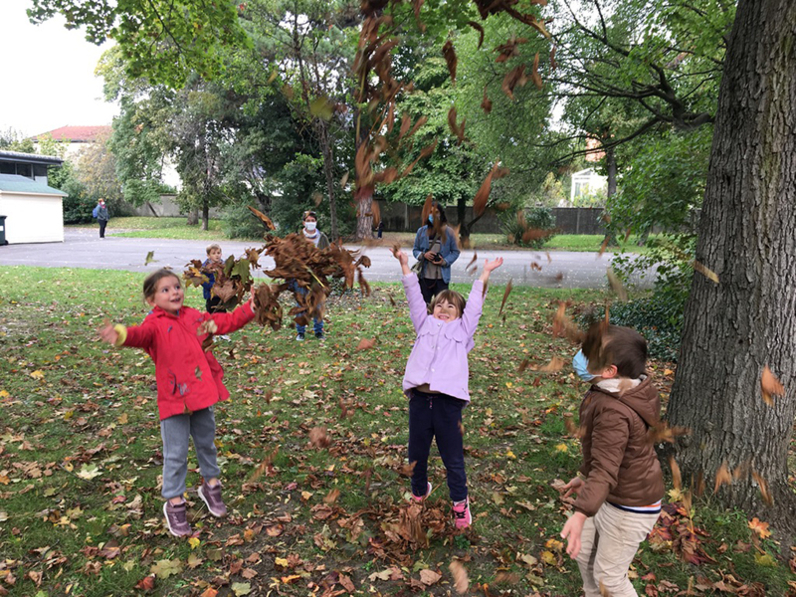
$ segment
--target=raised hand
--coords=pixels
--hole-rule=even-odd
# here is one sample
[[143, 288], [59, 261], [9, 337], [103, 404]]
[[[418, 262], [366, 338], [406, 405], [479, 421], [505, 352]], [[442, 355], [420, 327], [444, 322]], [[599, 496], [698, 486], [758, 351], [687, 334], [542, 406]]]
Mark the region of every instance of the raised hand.
[[114, 327], [109, 321], [105, 320], [103, 326], [98, 329], [98, 334], [101, 340], [108, 343], [112, 344], [116, 344], [118, 337], [118, 333]]
[[492, 261], [486, 260], [485, 261], [480, 279], [485, 285], [489, 278], [491, 272], [499, 267], [503, 264], [503, 259], [504, 258], [500, 257]]

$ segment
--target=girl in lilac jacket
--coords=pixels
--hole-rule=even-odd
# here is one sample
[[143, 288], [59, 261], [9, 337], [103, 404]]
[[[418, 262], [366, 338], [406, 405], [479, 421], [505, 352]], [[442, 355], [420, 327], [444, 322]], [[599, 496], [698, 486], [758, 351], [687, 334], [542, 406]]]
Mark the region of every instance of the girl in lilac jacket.
[[445, 290], [437, 295], [428, 307], [423, 299], [418, 278], [409, 268], [407, 255], [402, 250], [393, 253], [400, 262], [403, 274], [402, 282], [407, 296], [411, 318], [417, 337], [408, 361], [402, 387], [409, 398], [409, 434], [408, 457], [413, 466], [412, 481], [412, 499], [420, 504], [431, 494], [432, 484], [428, 481], [427, 466], [431, 443], [435, 438], [447, 473], [447, 480], [456, 528], [463, 529], [469, 527], [472, 521], [468, 498], [461, 429], [462, 410], [469, 401], [468, 382], [469, 378], [468, 353], [474, 347], [473, 337], [481, 315], [486, 283], [491, 272], [504, 263], [502, 258], [485, 262], [481, 277], [474, 282], [468, 301], [455, 291]]

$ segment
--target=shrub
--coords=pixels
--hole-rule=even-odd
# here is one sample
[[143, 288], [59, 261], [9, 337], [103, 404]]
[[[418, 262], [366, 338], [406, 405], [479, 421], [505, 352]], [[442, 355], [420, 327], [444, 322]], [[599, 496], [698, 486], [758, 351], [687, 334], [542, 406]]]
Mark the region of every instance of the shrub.
[[[223, 232], [230, 238], [262, 238], [267, 231], [265, 226], [248, 208], [244, 203], [237, 205], [232, 205], [225, 208], [221, 217]], [[259, 205], [254, 207], [259, 209]]]
[[500, 216], [501, 227], [511, 243], [536, 249], [540, 249], [546, 241], [555, 236], [555, 219], [551, 209], [543, 207], [524, 208], [519, 213], [503, 212]]

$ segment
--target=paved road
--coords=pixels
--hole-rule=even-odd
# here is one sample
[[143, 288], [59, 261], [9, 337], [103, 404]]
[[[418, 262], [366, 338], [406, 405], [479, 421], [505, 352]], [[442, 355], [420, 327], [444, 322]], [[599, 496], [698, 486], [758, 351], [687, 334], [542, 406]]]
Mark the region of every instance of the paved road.
[[[66, 228], [64, 243], [49, 243], [0, 246], [0, 265], [15, 265], [104, 269], [116, 269], [145, 272], [164, 266], [169, 266], [181, 271], [191, 259], [205, 259], [207, 241], [126, 238], [107, 235], [105, 239], [100, 239], [95, 229]], [[478, 251], [479, 264], [484, 258], [493, 259], [502, 255], [505, 264], [493, 273], [491, 279], [494, 283], [503, 284], [512, 278], [514, 284], [550, 288], [599, 288], [607, 286], [606, 271], [612, 259], [610, 254], [558, 251], [547, 253], [535, 251]], [[365, 277], [370, 281], [398, 281], [400, 269], [386, 246], [371, 246], [363, 249], [373, 262]], [[466, 283], [474, 279], [464, 271], [474, 255], [472, 250], [464, 250], [452, 269], [452, 281]], [[225, 257], [231, 254], [240, 256], [246, 248], [259, 247], [261, 243], [225, 241], [221, 244]], [[265, 256], [260, 262], [265, 269], [273, 267], [273, 261]], [[148, 251], [154, 251], [155, 262], [144, 265]], [[651, 275], [646, 282], [636, 281], [647, 287], [651, 282]], [[542, 270], [535, 270], [533, 263], [538, 264]], [[346, 245], [350, 249], [357, 249], [356, 245]], [[264, 276], [258, 270], [256, 277]]]

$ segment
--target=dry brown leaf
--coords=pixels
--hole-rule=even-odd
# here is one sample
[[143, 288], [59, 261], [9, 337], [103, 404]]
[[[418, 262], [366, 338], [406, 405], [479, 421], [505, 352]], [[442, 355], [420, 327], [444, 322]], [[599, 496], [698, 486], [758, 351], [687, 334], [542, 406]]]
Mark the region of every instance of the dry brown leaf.
[[609, 268], [606, 273], [611, 288], [617, 296], [618, 299], [623, 302], [627, 300], [628, 297], [627, 292], [623, 285], [621, 281], [612, 268]]
[[475, 250], [472, 260], [468, 264], [465, 269], [466, 273], [471, 275], [475, 273], [477, 269], [477, 262], [478, 256]]
[[479, 32], [479, 41], [476, 49], [480, 49], [483, 43], [484, 39], [485, 32], [483, 27], [478, 23], [474, 21], [468, 21], [467, 25], [469, 25], [477, 31]]
[[708, 268], [698, 261], [694, 260], [693, 262], [693, 266], [695, 270], [702, 274], [710, 280], [717, 284], [719, 283], [719, 278], [717, 274]]
[[669, 463], [672, 474], [673, 482], [673, 486], [676, 490], [680, 490], [682, 487], [682, 483], [681, 472], [679, 466], [672, 455], [669, 458]]
[[467, 572], [463, 564], [457, 560], [453, 560], [448, 566], [454, 581], [454, 588], [457, 593], [463, 594], [469, 589], [469, 580]]
[[484, 87], [483, 98], [480, 106], [485, 114], [490, 114], [492, 109], [492, 102], [487, 95], [486, 87]]
[[600, 247], [598, 254], [598, 258], [603, 255], [607, 247], [610, 240], [610, 236], [606, 235]]
[[357, 351], [361, 351], [370, 349], [374, 347], [376, 343], [376, 338], [371, 339], [367, 339], [363, 338], [359, 343], [356, 348]]
[[513, 279], [510, 279], [506, 286], [500, 308], [498, 316], [502, 315], [504, 307], [513, 287]]
[[538, 89], [543, 89], [543, 82], [541, 77], [538, 71], [539, 63], [539, 53], [537, 52], [534, 57], [531, 72], [531, 78], [534, 83]]
[[530, 361], [528, 358], [524, 358], [520, 364], [518, 368], [518, 373], [523, 373], [528, 367], [530, 363]]
[[247, 206], [250, 211], [259, 219], [264, 223], [267, 229], [272, 231], [276, 229], [275, 226], [269, 217], [264, 214], [251, 206]]
[[568, 435], [575, 437], [580, 437], [580, 431], [579, 427], [575, 424], [574, 419], [574, 415], [571, 413], [565, 413], [563, 416], [564, 421], [564, 425]]
[[309, 435], [311, 444], [315, 447], [320, 449], [330, 446], [331, 440], [328, 435], [325, 427], [315, 427], [310, 430]]
[[560, 357], [556, 357], [558, 356], [552, 358], [550, 362], [542, 367], [535, 370], [542, 372], [555, 372], [559, 371], [564, 367], [565, 361]]
[[449, 40], [443, 45], [442, 52], [448, 68], [452, 83], [455, 87], [456, 80], [457, 58], [454, 47], [451, 41]]
[[341, 493], [340, 489], [336, 488], [332, 488], [329, 492], [323, 499], [325, 503], [330, 505], [337, 501]]
[[770, 406], [774, 407], [774, 401], [773, 396], [781, 396], [785, 394], [784, 387], [774, 374], [771, 371], [768, 366], [765, 366], [762, 372], [760, 381], [762, 393], [762, 398], [765, 403]]
[[768, 488], [767, 482], [765, 480], [757, 471], [753, 470], [752, 469], [751, 474], [753, 478], [758, 485], [760, 489], [762, 497], [765, 503], [770, 506], [773, 506], [774, 500]]
[[717, 493], [720, 487], [725, 484], [730, 485], [732, 484], [732, 476], [728, 468], [727, 462], [725, 460], [716, 472], [714, 491], [713, 494]]
[[664, 442], [670, 443], [674, 443], [675, 436], [686, 435], [690, 433], [690, 429], [678, 426], [673, 427], [669, 427], [667, 422], [662, 422], [657, 425], [650, 427], [647, 433], [647, 441], [652, 444]]

